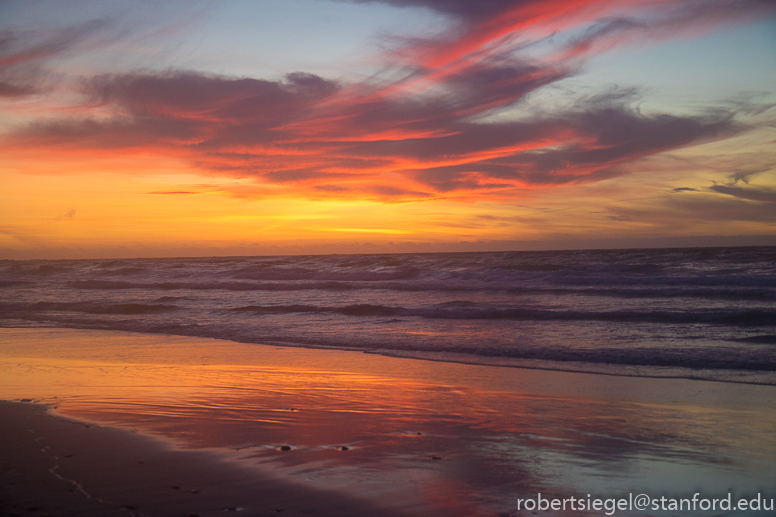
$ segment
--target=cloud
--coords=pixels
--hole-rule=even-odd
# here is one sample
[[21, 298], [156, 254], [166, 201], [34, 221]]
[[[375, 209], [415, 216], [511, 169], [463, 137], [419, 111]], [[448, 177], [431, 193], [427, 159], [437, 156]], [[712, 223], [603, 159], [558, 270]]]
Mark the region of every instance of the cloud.
[[[774, 11], [774, 4], [761, 0], [675, 0], [661, 3], [634, 3], [623, 9], [614, 2], [609, 2], [609, 10], [602, 12], [603, 16], [587, 26], [581, 35], [570, 39], [559, 56], [563, 58], [579, 57], [589, 54], [599, 54], [624, 44], [653, 43], [679, 37], [696, 37], [721, 26], [728, 26], [755, 20], [762, 16]], [[601, 6], [608, 2], [599, 2]]]
[[765, 189], [748, 188], [743, 188], [731, 186], [719, 185], [714, 185], [709, 188], [713, 191], [742, 199], [767, 203], [776, 203], [776, 191]]
[[111, 23], [107, 20], [92, 20], [78, 25], [56, 30], [45, 30], [41, 29], [24, 31], [9, 29], [0, 32], [0, 67], [5, 67], [13, 65], [46, 59], [54, 56], [86, 45], [95, 43], [94, 36], [104, 31]]
[[[35, 122], [6, 137], [5, 148], [44, 148], [50, 153], [99, 152], [157, 154], [181, 159], [212, 175], [253, 179], [315, 197], [357, 197], [394, 201], [473, 196], [514, 197], [523, 190], [597, 181], [627, 173], [632, 162], [660, 153], [734, 135], [746, 129], [734, 120], [732, 109], [717, 108], [700, 115], [645, 114], [632, 106], [639, 96], [638, 89], [611, 89], [584, 99], [564, 111], [502, 118], [496, 116], [528, 101], [531, 94], [577, 74], [583, 57], [609, 47], [611, 42], [646, 34], [673, 37], [679, 20], [682, 31], [724, 21], [722, 15], [738, 8], [740, 17], [768, 8], [766, 3], [740, 0], [645, 3], [641, 2], [562, 0], [541, 1], [381, 0], [395, 6], [425, 7], [451, 16], [459, 25], [434, 39], [406, 41], [404, 46], [385, 56], [389, 72], [359, 83], [345, 83], [298, 71], [274, 80], [207, 74], [191, 70], [143, 71], [97, 76], [84, 81], [83, 90], [88, 99], [83, 110], [93, 109], [93, 115]], [[47, 55], [81, 41], [74, 33], [7, 54], [9, 59]], [[556, 50], [541, 58], [521, 54], [522, 46], [550, 37], [558, 31], [571, 31]], [[188, 189], [175, 189], [154, 194], [189, 194]], [[254, 194], [240, 189], [240, 196]]]
[[757, 176], [771, 169], [769, 168], [763, 168], [759, 170], [745, 170], [734, 172], [730, 177], [730, 184], [734, 185], [740, 181], [748, 185], [752, 179]]
[[572, 33], [555, 58], [561, 60], [603, 52], [623, 43], [653, 42], [678, 37], [699, 35], [714, 28], [756, 19], [776, 9], [773, 3], [767, 0], [669, 0], [662, 2], [607, 0], [483, 0], [475, 2], [466, 0], [351, 0], [357, 3], [383, 3], [399, 7], [422, 7], [447, 15], [458, 22], [456, 26], [435, 40], [428, 40], [413, 51], [401, 53], [431, 67], [439, 67], [479, 58], [483, 55], [514, 50], [515, 45], [524, 45]]
[[21, 97], [39, 93], [45, 88], [43, 84], [48, 76], [41, 64], [54, 57], [104, 44], [111, 38], [106, 33], [113, 24], [110, 20], [99, 19], [64, 28], [48, 30], [44, 29], [23, 30], [11, 29], [0, 31], [0, 97]]
[[15, 84], [11, 82], [4, 81], [0, 81], [0, 97], [20, 97], [30, 95], [38, 92], [37, 88], [29, 84]]
[[648, 211], [640, 210], [616, 206], [606, 207], [606, 217], [611, 220], [623, 222], [636, 221], [643, 221], [648, 219], [650, 214]]
[[488, 18], [501, 13], [518, 4], [525, 4], [532, 3], [521, 0], [479, 0], [475, 3], [470, 0], [349, 0], [355, 3], [383, 3], [392, 5], [398, 7], [422, 7], [437, 11], [446, 14], [465, 19], [479, 19]]
[[696, 188], [686, 187], [679, 187], [672, 189], [672, 192], [696, 192], [700, 190]]
[[770, 204], [764, 203], [755, 203], [730, 195], [712, 196], [695, 195], [691, 196], [672, 196], [663, 211], [664, 216], [672, 216], [671, 222], [674, 226], [679, 222], [690, 219], [697, 219], [698, 214], [702, 214], [703, 222], [712, 224], [709, 228], [716, 231], [734, 221], [742, 221], [767, 224], [762, 231], [768, 234], [776, 220], [776, 212]]
[[[476, 117], [520, 100], [534, 90], [565, 77], [564, 73], [532, 66], [491, 67], [480, 64], [461, 71], [445, 83], [445, 92], [420, 98], [386, 95], [365, 86], [347, 88], [311, 74], [293, 73], [278, 81], [226, 77], [189, 72], [147, 73], [97, 77], [85, 85], [93, 100], [112, 108], [114, 115], [106, 118], [69, 119], [34, 124], [15, 134], [12, 144], [22, 147], [34, 146], [71, 153], [73, 146], [95, 150], [149, 151], [185, 158], [203, 169], [225, 176], [254, 177], [268, 183], [296, 185], [313, 188], [320, 193], [348, 192], [373, 197], [423, 198], [472, 193], [504, 193], [519, 188], [594, 181], [623, 173], [619, 166], [653, 154], [732, 134], [741, 129], [726, 115], [687, 117], [643, 114], [629, 107], [619, 91], [600, 96], [586, 108], [506, 122], [479, 122]], [[401, 188], [385, 189], [387, 182], [402, 184]]]
[[153, 192], [148, 192], [148, 194], [159, 195], [193, 195], [200, 194], [200, 192], [192, 191], [151, 191]]
[[[773, 167], [765, 167], [754, 170], [740, 170], [730, 174], [726, 183], [721, 185], [716, 183], [708, 189], [712, 191], [734, 197], [740, 199], [765, 203], [776, 203], [776, 191], [765, 187], [753, 187], [749, 184], [755, 177], [771, 170]], [[740, 182], [748, 186], [744, 187], [735, 186]]]

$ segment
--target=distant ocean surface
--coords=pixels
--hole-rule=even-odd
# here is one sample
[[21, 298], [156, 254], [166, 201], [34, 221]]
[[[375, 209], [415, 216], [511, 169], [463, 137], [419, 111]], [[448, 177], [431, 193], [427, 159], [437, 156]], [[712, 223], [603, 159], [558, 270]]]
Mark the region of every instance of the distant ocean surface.
[[776, 385], [776, 247], [716, 248], [314, 256], [34, 261], [0, 261], [0, 327], [61, 327], [118, 330], [219, 338], [250, 343], [363, 350], [379, 354], [489, 365], [514, 366], [623, 375], [679, 377]]

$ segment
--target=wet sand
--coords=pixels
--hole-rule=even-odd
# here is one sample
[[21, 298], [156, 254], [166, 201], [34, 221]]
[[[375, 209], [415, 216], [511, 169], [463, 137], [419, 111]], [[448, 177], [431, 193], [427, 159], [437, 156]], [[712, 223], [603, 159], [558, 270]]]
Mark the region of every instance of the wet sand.
[[773, 498], [776, 458], [776, 387], [675, 379], [647, 379], [466, 365], [394, 358], [343, 351], [282, 348], [182, 337], [58, 329], [0, 329], [0, 399], [29, 400], [52, 407], [21, 403], [0, 405], [3, 489], [0, 506], [5, 515], [220, 515], [241, 509], [239, 515], [348, 515], [517, 516], [517, 497], [587, 495], [625, 498], [629, 492], [679, 497], [699, 492], [711, 497], [760, 493]]
[[143, 515], [156, 516], [269, 515], [339, 516], [358, 515], [395, 516], [402, 515], [399, 511], [388, 511], [368, 502], [330, 491], [298, 486], [224, 459], [209, 451], [178, 450], [161, 441], [125, 430], [70, 420], [48, 414], [46, 405], [0, 402], [0, 416], [2, 435], [0, 442], [0, 512], [4, 515], [111, 516]]

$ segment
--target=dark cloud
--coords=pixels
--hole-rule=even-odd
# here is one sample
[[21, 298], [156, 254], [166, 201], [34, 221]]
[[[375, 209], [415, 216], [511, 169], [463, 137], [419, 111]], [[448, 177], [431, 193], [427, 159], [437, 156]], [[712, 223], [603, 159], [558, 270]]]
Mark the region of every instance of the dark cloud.
[[0, 81], [0, 97], [21, 97], [37, 93], [38, 89], [34, 86], [29, 84], [14, 84], [10, 82]]
[[172, 72], [160, 74], [143, 73], [96, 77], [84, 86], [94, 102], [114, 107], [119, 113], [109, 120], [81, 119], [63, 119], [55, 122], [35, 123], [19, 133], [19, 138], [30, 143], [73, 145], [110, 149], [148, 146], [163, 149], [179, 148], [190, 150], [192, 159], [209, 151], [223, 152], [224, 170], [229, 170], [228, 164], [242, 157], [249, 159], [256, 156], [255, 149], [244, 153], [227, 153], [234, 147], [272, 142], [286, 134], [282, 126], [307, 115], [314, 105], [337, 89], [336, 84], [309, 74], [289, 74], [287, 81], [277, 82], [252, 79], [237, 79], [190, 72]]
[[192, 72], [173, 72], [164, 74], [131, 74], [97, 77], [86, 87], [100, 102], [113, 103], [122, 108], [135, 119], [148, 118], [187, 121], [198, 121], [209, 124], [214, 121], [233, 121], [242, 125], [250, 125], [252, 129], [274, 127], [291, 120], [315, 102], [337, 91], [337, 85], [312, 74], [298, 72], [287, 74], [285, 82], [280, 82], [246, 78], [228, 78]]
[[767, 203], [776, 203], [776, 192], [771, 190], [750, 188], [743, 188], [731, 186], [719, 185], [714, 185], [709, 188], [713, 191], [742, 199]]
[[672, 189], [672, 192], [696, 192], [700, 190], [696, 188], [686, 187], [679, 187]]
[[468, 0], [349, 0], [354, 3], [383, 3], [399, 7], [418, 7], [427, 8], [442, 13], [466, 19], [485, 19], [493, 16], [520, 5], [538, 4], [540, 0]]
[[[436, 156], [450, 156], [457, 151], [476, 155], [504, 149], [516, 148], [514, 152], [498, 157], [462, 164], [431, 168], [418, 172], [419, 179], [443, 191], [474, 188], [474, 177], [485, 178], [483, 185], [489, 188], [502, 188], [510, 184], [552, 185], [594, 181], [622, 174], [617, 166], [661, 152], [682, 147], [707, 139], [735, 133], [739, 129], [727, 118], [686, 118], [663, 115], [646, 116], [625, 106], [614, 105], [581, 112], [572, 112], [520, 123], [504, 124], [471, 124], [454, 136], [436, 139], [427, 147], [421, 143], [418, 149]], [[538, 149], [530, 149], [536, 142], [546, 140], [553, 143]], [[391, 151], [399, 154], [398, 144]]]
[[731, 185], [734, 185], [740, 181], [747, 184], [755, 177], [771, 169], [769, 167], [758, 170], [754, 170], [738, 171], [733, 173], [730, 177], [730, 181]]
[[554, 151], [546, 154], [564, 154], [572, 163], [603, 163], [636, 158], [667, 150], [683, 147], [700, 140], [735, 134], [738, 128], [729, 115], [721, 117], [712, 116], [704, 117], [683, 117], [664, 114], [656, 115], [644, 115], [625, 106], [616, 105], [571, 115], [570, 125], [579, 131], [595, 136], [596, 144], [592, 146], [585, 146], [567, 151]]

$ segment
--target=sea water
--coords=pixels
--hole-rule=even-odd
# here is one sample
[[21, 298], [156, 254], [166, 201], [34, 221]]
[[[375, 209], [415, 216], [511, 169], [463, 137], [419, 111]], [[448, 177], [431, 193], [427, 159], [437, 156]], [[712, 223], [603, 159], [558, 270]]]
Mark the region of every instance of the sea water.
[[520, 252], [234, 257], [100, 260], [64, 260], [0, 261], [0, 327], [61, 327], [118, 330], [219, 338], [248, 343], [363, 350], [374, 353], [456, 362], [641, 376], [677, 377], [776, 385], [776, 247], [647, 249]]

